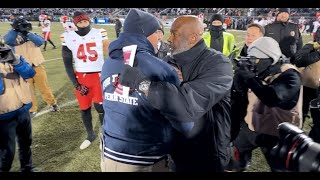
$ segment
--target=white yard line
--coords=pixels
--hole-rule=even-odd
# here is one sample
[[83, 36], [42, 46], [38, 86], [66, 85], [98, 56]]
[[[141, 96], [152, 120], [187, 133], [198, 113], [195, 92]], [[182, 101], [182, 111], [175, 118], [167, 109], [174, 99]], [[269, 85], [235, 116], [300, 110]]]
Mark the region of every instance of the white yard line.
[[61, 59], [63, 58], [55, 58], [53, 59], [46, 60], [43, 62], [48, 62]]
[[[61, 105], [58, 106], [61, 108], [65, 107], [70, 106], [78, 102], [76, 99], [65, 103]], [[39, 111], [41, 112], [37, 113], [35, 117], [38, 117], [50, 112], [51, 112], [50, 109], [46, 109], [48, 110]]]

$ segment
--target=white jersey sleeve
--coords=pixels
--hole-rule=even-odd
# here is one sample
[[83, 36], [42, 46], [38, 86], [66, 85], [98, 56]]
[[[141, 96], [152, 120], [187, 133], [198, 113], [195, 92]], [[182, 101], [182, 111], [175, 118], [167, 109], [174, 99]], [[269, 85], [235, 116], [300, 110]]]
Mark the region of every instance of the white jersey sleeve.
[[104, 40], [108, 39], [108, 35], [106, 30], [102, 28], [100, 29], [99, 30], [99, 31], [101, 35], [103, 40]]
[[66, 46], [65, 40], [65, 36], [69, 33], [67, 32], [65, 32], [61, 34], [60, 37], [61, 44], [62, 46]]

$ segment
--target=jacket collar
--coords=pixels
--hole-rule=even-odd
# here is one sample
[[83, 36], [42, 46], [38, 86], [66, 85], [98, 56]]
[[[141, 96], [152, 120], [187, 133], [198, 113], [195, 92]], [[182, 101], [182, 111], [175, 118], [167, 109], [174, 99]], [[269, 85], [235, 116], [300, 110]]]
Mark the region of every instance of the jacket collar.
[[199, 57], [203, 50], [205, 50], [207, 47], [203, 39], [201, 39], [197, 44], [190, 49], [184, 52], [174, 55], [173, 56], [174, 61], [179, 65], [184, 65], [192, 62]]

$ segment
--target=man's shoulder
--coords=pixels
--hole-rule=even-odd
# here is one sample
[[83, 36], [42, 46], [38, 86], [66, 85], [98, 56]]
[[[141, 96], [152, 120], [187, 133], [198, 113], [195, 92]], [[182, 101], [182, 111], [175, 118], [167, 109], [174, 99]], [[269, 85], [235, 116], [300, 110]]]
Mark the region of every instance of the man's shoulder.
[[106, 37], [107, 39], [108, 35], [107, 31], [103, 28], [97, 28], [99, 29], [95, 28], [92, 28], [91, 31], [92, 31], [96, 34], [98, 34], [102, 36], [104, 39]]
[[231, 33], [227, 32], [223, 32], [224, 35], [233, 37], [235, 36]]
[[295, 23], [291, 22], [289, 22], [288, 25], [292, 27], [299, 27], [299, 25]]
[[205, 61], [211, 62], [212, 61], [215, 63], [221, 62], [221, 60], [225, 61], [229, 61], [228, 57], [226, 56], [222, 53], [221, 52], [211, 48], [206, 48], [202, 54], [202, 59]]

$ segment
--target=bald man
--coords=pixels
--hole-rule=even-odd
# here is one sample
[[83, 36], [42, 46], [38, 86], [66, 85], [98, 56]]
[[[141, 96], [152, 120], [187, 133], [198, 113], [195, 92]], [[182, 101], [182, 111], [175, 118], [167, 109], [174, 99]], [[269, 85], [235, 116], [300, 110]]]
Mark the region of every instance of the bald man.
[[[171, 33], [168, 41], [171, 47], [171, 57], [168, 62], [176, 66], [182, 73], [183, 78], [179, 87], [167, 82], [159, 81], [151, 81], [145, 77], [143, 73], [136, 68], [127, 66], [124, 71], [120, 74], [119, 80], [122, 85], [128, 86], [146, 95], [151, 105], [173, 122], [183, 122], [190, 130], [176, 140], [175, 146], [171, 154], [175, 164], [175, 171], [209, 171], [213, 172], [218, 171], [222, 171], [229, 160], [230, 156], [228, 145], [230, 142], [230, 91], [233, 77], [232, 66], [229, 59], [221, 53], [206, 46], [202, 36], [204, 30], [202, 24], [196, 16], [179, 16], [173, 23], [170, 31]], [[175, 127], [175, 123], [171, 124]]]

